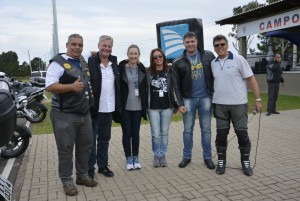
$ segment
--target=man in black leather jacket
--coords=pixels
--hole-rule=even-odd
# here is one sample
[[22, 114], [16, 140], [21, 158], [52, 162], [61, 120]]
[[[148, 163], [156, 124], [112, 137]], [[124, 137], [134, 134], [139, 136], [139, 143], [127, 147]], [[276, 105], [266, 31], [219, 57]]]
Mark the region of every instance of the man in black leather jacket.
[[111, 138], [111, 132], [112, 120], [120, 124], [121, 119], [121, 111], [120, 88], [120, 79], [117, 62], [117, 57], [112, 55], [111, 55], [113, 43], [113, 38], [106, 35], [100, 37], [98, 45], [99, 51], [95, 56], [89, 58], [89, 63], [88, 63], [91, 76], [91, 83], [95, 102], [93, 107], [91, 107], [91, 114], [93, 126], [93, 147], [89, 162], [89, 175], [93, 178], [94, 176], [95, 164], [97, 161], [98, 173], [108, 177], [113, 177], [114, 173], [108, 168], [108, 154], [109, 142]]
[[183, 158], [179, 166], [181, 169], [191, 162], [193, 142], [193, 130], [196, 116], [196, 112], [198, 109], [199, 122], [201, 130], [201, 142], [203, 150], [203, 158], [207, 168], [214, 170], [215, 166], [212, 160], [211, 145], [211, 129], [212, 107], [213, 79], [211, 69], [211, 62], [215, 57], [213, 53], [209, 51], [204, 51], [197, 47], [198, 43], [196, 36], [194, 32], [189, 32], [184, 35], [184, 44], [185, 48], [183, 55], [173, 61], [173, 67], [174, 89], [178, 95], [177, 103], [180, 107], [178, 109], [183, 115], [183, 121], [184, 125], [183, 138], [184, 145], [183, 152]]

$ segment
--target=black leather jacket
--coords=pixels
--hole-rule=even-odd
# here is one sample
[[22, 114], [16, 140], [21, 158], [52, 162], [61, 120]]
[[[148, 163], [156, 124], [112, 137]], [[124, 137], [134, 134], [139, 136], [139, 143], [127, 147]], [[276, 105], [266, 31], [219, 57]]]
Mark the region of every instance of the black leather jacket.
[[[91, 82], [94, 98], [94, 104], [95, 106], [90, 108], [92, 118], [95, 118], [98, 112], [99, 106], [99, 101], [101, 93], [102, 77], [101, 69], [100, 68], [101, 60], [99, 56], [99, 51], [96, 56], [90, 57], [89, 60], [88, 64], [90, 73]], [[121, 99], [120, 94], [120, 75], [118, 69], [117, 61], [117, 57], [115, 56], [110, 55], [108, 60], [112, 62], [112, 67], [115, 78], [115, 110], [113, 113], [113, 120], [117, 123], [121, 123], [122, 117]]]
[[[180, 106], [184, 105], [183, 102], [183, 98], [190, 98], [191, 96], [192, 88], [191, 69], [191, 65], [189, 61], [186, 57], [186, 50], [184, 50], [183, 54], [179, 57], [174, 60], [173, 63], [173, 70], [174, 88], [175, 92], [177, 95], [177, 102], [176, 104]], [[198, 48], [198, 51], [200, 51], [204, 73], [206, 78], [207, 86], [210, 95], [212, 96], [214, 90], [213, 89], [213, 77], [211, 69], [211, 62], [215, 57], [213, 53], [209, 51]]]

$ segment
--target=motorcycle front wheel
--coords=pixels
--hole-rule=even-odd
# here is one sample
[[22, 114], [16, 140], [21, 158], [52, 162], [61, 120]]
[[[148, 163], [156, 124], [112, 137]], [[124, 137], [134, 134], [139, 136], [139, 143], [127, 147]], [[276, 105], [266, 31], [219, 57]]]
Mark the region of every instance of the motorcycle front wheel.
[[17, 124], [13, 135], [12, 138], [9, 143], [5, 146], [1, 148], [1, 157], [7, 159], [16, 157], [20, 155], [25, 152], [28, 147], [30, 140], [30, 138], [31, 134], [29, 130], [25, 125], [21, 125]]
[[42, 104], [37, 102], [32, 102], [27, 105], [27, 110], [31, 112], [33, 114], [25, 117], [29, 122], [34, 123], [39, 123], [43, 121], [46, 117], [47, 113], [47, 110], [43, 109], [44, 108]]

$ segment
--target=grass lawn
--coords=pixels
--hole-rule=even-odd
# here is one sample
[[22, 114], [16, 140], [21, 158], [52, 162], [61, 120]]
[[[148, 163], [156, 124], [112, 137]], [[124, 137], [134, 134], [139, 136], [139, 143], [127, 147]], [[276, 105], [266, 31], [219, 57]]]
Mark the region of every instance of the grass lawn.
[[[294, 96], [280, 95], [277, 102], [277, 110], [279, 111], [296, 109], [300, 109], [300, 97]], [[32, 126], [32, 134], [48, 134], [53, 133], [52, 124], [50, 120], [49, 115], [51, 108], [51, 104], [48, 100], [45, 104], [47, 106], [48, 110], [47, 116], [45, 120], [43, 122], [39, 123], [31, 124]], [[253, 93], [248, 93], [249, 107], [249, 113], [251, 113], [253, 109], [254, 102], [254, 98], [252, 94]], [[266, 112], [267, 106], [267, 94], [262, 92], [261, 96], [263, 104], [263, 107], [262, 112]], [[172, 121], [181, 121], [182, 119], [182, 115], [180, 114], [174, 114], [172, 117]], [[50, 100], [51, 94], [47, 92], [46, 95]], [[142, 124], [147, 124], [150, 122], [142, 120]], [[113, 123], [113, 127], [118, 126], [120, 126], [120, 124]]]

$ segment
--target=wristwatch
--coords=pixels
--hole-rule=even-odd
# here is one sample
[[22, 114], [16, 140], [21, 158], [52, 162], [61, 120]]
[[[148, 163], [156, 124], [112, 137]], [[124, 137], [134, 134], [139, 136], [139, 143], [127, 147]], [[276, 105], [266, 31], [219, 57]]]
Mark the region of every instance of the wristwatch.
[[258, 102], [261, 102], [263, 100], [260, 98], [254, 99]]

